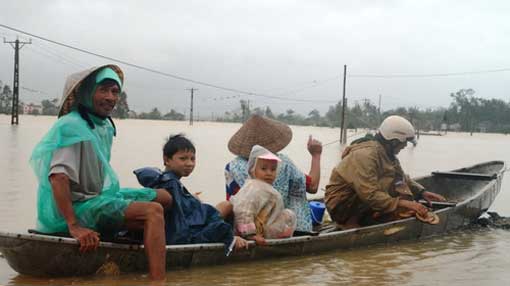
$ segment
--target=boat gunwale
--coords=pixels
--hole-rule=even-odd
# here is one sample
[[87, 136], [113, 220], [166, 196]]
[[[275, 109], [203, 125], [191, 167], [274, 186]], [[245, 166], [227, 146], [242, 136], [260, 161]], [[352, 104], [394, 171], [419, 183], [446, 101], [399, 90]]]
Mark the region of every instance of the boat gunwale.
[[[384, 229], [417, 220], [415, 217], [411, 217], [394, 221], [347, 230], [339, 230], [326, 233], [320, 233], [317, 235], [307, 235], [288, 238], [276, 239], [266, 239], [267, 243], [265, 247], [298, 243], [302, 242], [327, 240], [342, 236], [349, 233], [354, 234], [360, 232], [369, 232], [380, 229]], [[490, 181], [476, 192], [473, 196], [466, 198], [454, 206], [447, 207], [434, 211], [436, 213], [450, 212], [451, 210], [460, 208], [471, 203], [483, 194], [496, 183], [506, 170], [506, 164], [504, 161], [496, 160], [473, 165], [473, 166], [461, 168], [455, 170], [470, 169], [485, 165], [496, 164], [500, 163], [502, 166], [499, 171], [494, 173], [496, 177]], [[78, 241], [73, 238], [61, 237], [38, 234], [24, 234], [0, 231], [0, 237], [7, 238], [54, 243], [58, 243], [72, 245], [78, 245]], [[199, 244], [166, 245], [166, 252], [193, 252], [197, 250], [209, 250], [224, 249], [224, 243], [203, 243]], [[100, 248], [130, 250], [137, 251], [144, 250], [143, 244], [127, 244], [101, 241], [99, 245]], [[248, 246], [251, 248], [256, 245], [254, 241], [248, 241]], [[417, 180], [430, 177], [434, 175], [416, 177]]]

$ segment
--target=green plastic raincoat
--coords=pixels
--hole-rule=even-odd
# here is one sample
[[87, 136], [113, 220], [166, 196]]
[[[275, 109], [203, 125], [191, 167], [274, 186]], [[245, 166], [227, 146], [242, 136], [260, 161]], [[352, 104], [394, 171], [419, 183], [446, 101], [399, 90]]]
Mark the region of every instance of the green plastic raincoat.
[[[54, 151], [80, 142], [89, 141], [102, 166], [104, 175], [102, 190], [99, 195], [87, 200], [73, 202], [73, 208], [80, 225], [101, 232], [118, 230], [124, 219], [124, 209], [133, 201], [149, 201], [155, 199], [156, 193], [153, 189], [144, 188], [140, 189], [120, 188], [118, 178], [110, 164], [111, 149], [114, 132], [114, 126], [107, 120], [103, 120], [92, 116], [96, 127], [92, 129], [77, 111], [72, 109], [69, 113], [63, 112], [61, 107], [60, 118], [36, 146], [31, 156], [30, 163], [39, 181], [37, 203], [37, 230], [45, 233], [68, 232], [67, 224], [57, 207], [54, 198], [51, 184], [48, 176]], [[81, 82], [89, 75], [103, 67], [86, 71], [79, 77], [72, 75], [66, 84], [70, 89], [64, 90], [64, 95], [62, 106], [69, 106], [69, 97], [76, 97], [76, 90]]]

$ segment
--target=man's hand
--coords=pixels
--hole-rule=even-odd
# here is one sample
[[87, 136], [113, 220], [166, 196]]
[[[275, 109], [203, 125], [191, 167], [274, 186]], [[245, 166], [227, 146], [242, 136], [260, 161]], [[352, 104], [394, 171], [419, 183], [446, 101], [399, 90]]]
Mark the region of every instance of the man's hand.
[[322, 151], [322, 143], [319, 141], [315, 139], [314, 140], [310, 134], [307, 144], [307, 148], [309, 152], [312, 156], [317, 155], [321, 155]]
[[70, 179], [66, 174], [62, 173], [51, 174], [49, 178], [52, 187], [53, 195], [58, 209], [66, 221], [68, 226], [69, 232], [73, 238], [77, 239], [80, 245], [80, 251], [84, 252], [97, 249], [99, 245], [99, 234], [90, 229], [80, 226], [77, 221], [72, 204], [70, 188]]
[[443, 196], [432, 192], [424, 191], [422, 194], [423, 199], [427, 202], [429, 206], [432, 206], [432, 203], [430, 202], [434, 201], [445, 202], [446, 200]]
[[423, 205], [419, 203], [412, 201], [400, 199], [398, 205], [400, 206], [414, 211], [420, 215], [424, 217], [427, 215], [428, 211], [428, 209]]
[[97, 249], [100, 241], [99, 237], [99, 233], [87, 228], [81, 226], [77, 224], [68, 225], [69, 231], [72, 237], [78, 240], [80, 245], [80, 252], [84, 253], [85, 252]]

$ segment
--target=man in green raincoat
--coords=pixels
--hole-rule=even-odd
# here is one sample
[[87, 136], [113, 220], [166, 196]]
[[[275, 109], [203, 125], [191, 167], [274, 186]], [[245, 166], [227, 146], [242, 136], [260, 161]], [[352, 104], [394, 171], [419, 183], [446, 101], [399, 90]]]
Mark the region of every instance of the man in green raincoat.
[[110, 164], [111, 146], [116, 130], [110, 115], [119, 98], [123, 82], [123, 73], [117, 65], [107, 65], [74, 74], [67, 79], [57, 121], [35, 148], [30, 161], [39, 181], [38, 194], [37, 230], [46, 233], [66, 232], [79, 241], [81, 252], [95, 250], [99, 244], [99, 234], [113, 233], [126, 228], [144, 231], [144, 242], [151, 278], [155, 280], [163, 280], [165, 276], [165, 239], [163, 210], [171, 205], [172, 200], [167, 191], [146, 188], [140, 189], [120, 188], [118, 178]]

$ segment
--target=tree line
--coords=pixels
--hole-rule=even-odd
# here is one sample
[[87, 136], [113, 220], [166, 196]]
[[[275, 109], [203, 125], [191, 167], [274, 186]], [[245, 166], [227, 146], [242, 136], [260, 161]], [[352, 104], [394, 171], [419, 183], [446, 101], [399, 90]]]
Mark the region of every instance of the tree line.
[[[118, 102], [112, 114], [112, 117], [123, 119], [128, 118], [150, 119], [157, 120], [185, 120], [185, 115], [172, 109], [167, 114], [162, 114], [157, 108], [153, 108], [150, 112], [144, 112], [137, 114], [129, 109], [126, 92], [122, 91]], [[30, 109], [27, 113], [31, 115], [57, 115], [60, 101], [57, 97], [53, 99], [46, 99], [42, 100], [39, 107]], [[0, 113], [7, 114], [11, 114], [12, 110], [12, 103], [13, 91], [9, 85], [3, 85], [2, 81], [0, 81]], [[18, 109], [18, 114], [23, 114], [24, 110], [23, 107], [26, 103], [20, 102]]]
[[[510, 133], [510, 102], [506, 102], [500, 99], [487, 99], [476, 97], [474, 89], [462, 89], [450, 94], [452, 101], [449, 107], [430, 108], [422, 109], [415, 107], [400, 107], [384, 111], [380, 111], [378, 107], [368, 100], [357, 102], [352, 106], [345, 106], [345, 126], [350, 129], [361, 128], [376, 129], [383, 119], [390, 115], [400, 115], [410, 120], [417, 129], [422, 131], [443, 130], [448, 130], [468, 132], [483, 132]], [[292, 108], [283, 113], [275, 115], [269, 107], [256, 107], [251, 109], [247, 101], [240, 100], [241, 109], [236, 112], [225, 112], [224, 116], [217, 118], [216, 121], [235, 122], [243, 122], [252, 114], [258, 114], [294, 125], [303, 125], [337, 127], [341, 125], [342, 102], [329, 107], [328, 111], [322, 115], [315, 109], [311, 110], [307, 116], [296, 113]]]
[[[417, 129], [425, 131], [447, 129], [456, 131], [510, 133], [510, 103], [499, 99], [487, 99], [476, 97], [474, 89], [462, 89], [450, 94], [452, 101], [448, 107], [420, 109], [415, 107], [399, 107], [391, 110], [381, 111], [372, 103], [368, 100], [360, 102], [355, 102], [353, 106], [346, 106], [345, 111], [346, 127], [350, 129], [361, 128], [375, 129], [384, 118], [390, 115], [400, 115], [410, 120]], [[251, 108], [248, 101], [240, 99], [240, 108], [232, 111], [226, 111], [223, 115], [212, 119], [221, 122], [244, 122], [250, 115], [255, 114], [261, 115], [284, 122], [291, 125], [300, 125], [334, 127], [339, 127], [342, 109], [342, 102], [329, 107], [327, 112], [322, 115], [317, 109], [313, 109], [306, 115], [299, 114], [292, 109], [288, 109], [283, 113], [275, 114], [269, 106]], [[156, 106], [148, 112], [135, 113], [129, 109], [127, 92], [123, 91], [112, 115], [117, 118], [132, 118], [158, 120], [186, 120], [186, 116], [172, 109], [166, 113], [162, 113]], [[9, 85], [4, 85], [0, 80], [0, 113], [10, 114], [12, 110], [12, 90]], [[59, 99], [42, 100], [40, 109], [33, 109], [30, 114], [54, 115], [58, 113]], [[19, 113], [23, 113], [22, 107]]]

